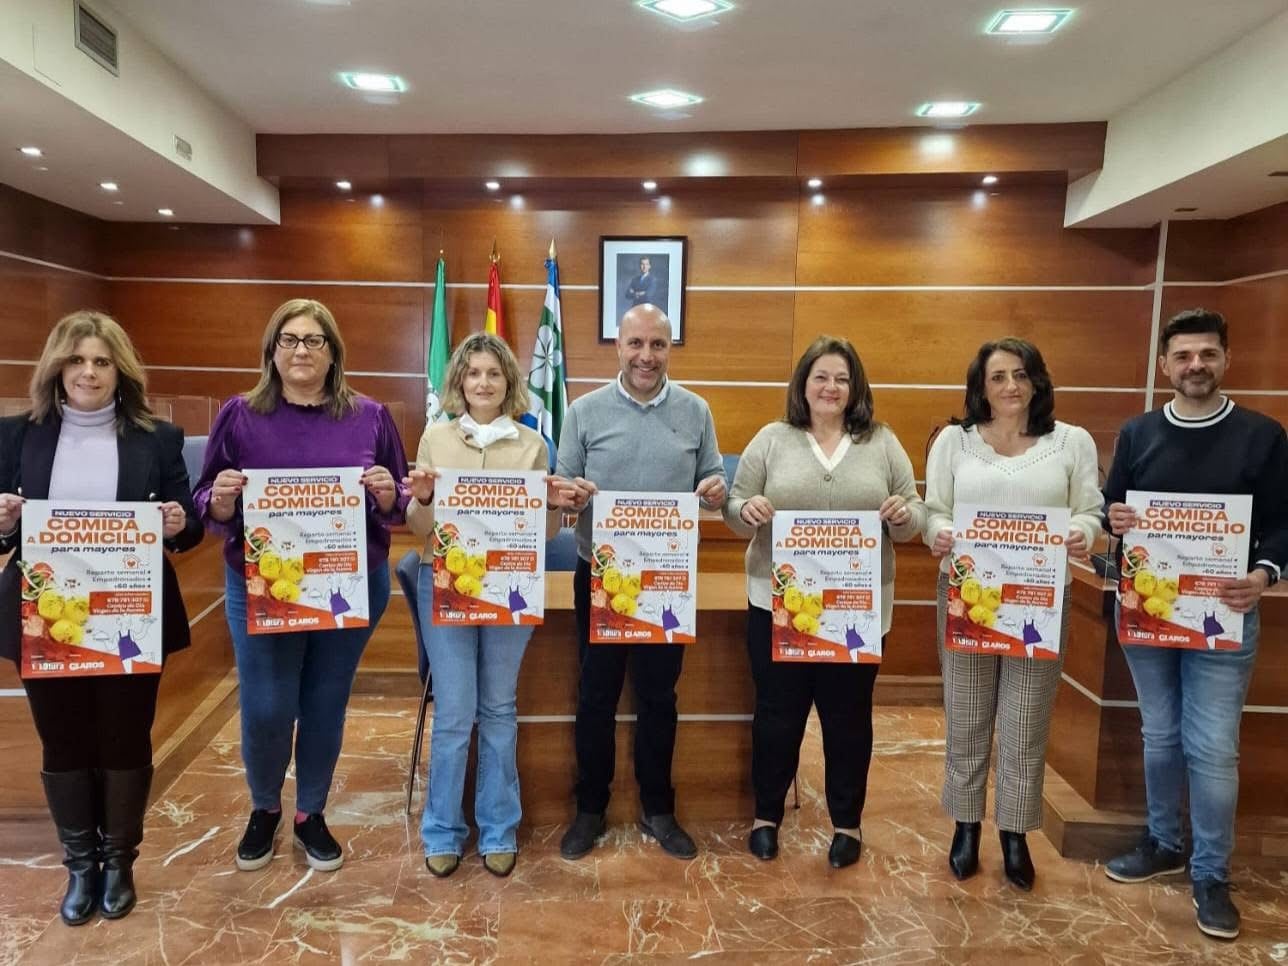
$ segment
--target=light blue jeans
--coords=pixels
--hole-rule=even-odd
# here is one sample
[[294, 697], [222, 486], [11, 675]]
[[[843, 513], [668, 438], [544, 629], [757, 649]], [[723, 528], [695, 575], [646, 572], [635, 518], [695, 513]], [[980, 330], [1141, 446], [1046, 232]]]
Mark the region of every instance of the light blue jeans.
[[426, 855], [462, 854], [468, 831], [462, 808], [470, 737], [476, 718], [478, 725], [478, 755], [475, 800], [475, 819], [479, 829], [478, 854], [517, 851], [517, 830], [522, 814], [516, 756], [517, 731], [516, 688], [522, 658], [533, 629], [531, 625], [462, 627], [436, 626], [432, 623], [432, 567], [422, 564], [418, 581], [419, 615], [434, 686], [434, 707], [428, 771], [428, 793], [420, 831]]
[[1181, 824], [1181, 798], [1188, 778], [1193, 849], [1190, 863], [1192, 880], [1228, 881], [1238, 790], [1238, 747], [1242, 712], [1256, 656], [1259, 633], [1259, 613], [1255, 610], [1245, 615], [1243, 647], [1237, 651], [1213, 651], [1128, 645], [1123, 648], [1135, 684], [1141, 711], [1149, 832], [1164, 847], [1183, 852], [1184, 836]]
[[238, 671], [241, 718], [241, 750], [254, 808], [275, 809], [281, 805], [281, 791], [294, 746], [296, 773], [296, 809], [309, 813], [323, 813], [342, 745], [347, 704], [359, 660], [388, 603], [390, 588], [388, 565], [383, 564], [369, 570], [369, 627], [257, 635], [248, 635], [246, 624], [246, 579], [237, 569], [225, 567], [226, 611]]

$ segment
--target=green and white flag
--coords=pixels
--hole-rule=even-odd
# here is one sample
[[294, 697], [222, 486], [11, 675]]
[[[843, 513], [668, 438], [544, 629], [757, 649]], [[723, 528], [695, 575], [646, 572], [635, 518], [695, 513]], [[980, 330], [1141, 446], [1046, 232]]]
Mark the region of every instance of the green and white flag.
[[446, 370], [450, 353], [450, 330], [447, 319], [446, 304], [445, 261], [441, 254], [437, 264], [430, 334], [427, 350], [427, 373], [426, 422], [445, 421], [450, 417], [442, 408], [440, 395], [444, 388]]
[[551, 450], [551, 467], [553, 471], [560, 432], [568, 406], [559, 284], [557, 262], [552, 241], [550, 256], [545, 262], [548, 274], [548, 283], [532, 356], [528, 385], [530, 396], [529, 411], [519, 420], [542, 434]]

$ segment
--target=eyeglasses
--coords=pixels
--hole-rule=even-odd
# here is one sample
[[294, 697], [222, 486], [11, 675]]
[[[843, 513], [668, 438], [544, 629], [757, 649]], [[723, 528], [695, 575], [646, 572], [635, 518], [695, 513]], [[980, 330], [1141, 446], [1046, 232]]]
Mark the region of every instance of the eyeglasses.
[[323, 334], [315, 333], [300, 337], [290, 333], [280, 332], [276, 339], [277, 346], [286, 350], [294, 350], [302, 343], [308, 350], [315, 351], [322, 349], [328, 344], [328, 338]]

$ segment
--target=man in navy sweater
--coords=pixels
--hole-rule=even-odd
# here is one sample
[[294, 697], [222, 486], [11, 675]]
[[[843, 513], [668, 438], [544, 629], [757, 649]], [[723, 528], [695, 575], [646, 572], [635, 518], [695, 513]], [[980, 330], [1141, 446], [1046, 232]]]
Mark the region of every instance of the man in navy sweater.
[[1238, 407], [1219, 391], [1230, 360], [1226, 321], [1216, 313], [1194, 308], [1172, 317], [1160, 335], [1159, 369], [1175, 389], [1173, 399], [1160, 409], [1135, 417], [1122, 427], [1105, 489], [1107, 527], [1120, 536], [1135, 523], [1135, 511], [1124, 502], [1128, 490], [1252, 495], [1251, 564], [1244, 578], [1230, 582], [1220, 594], [1223, 605], [1244, 616], [1243, 644], [1239, 650], [1221, 651], [1126, 645], [1123, 649], [1135, 683], [1141, 712], [1149, 829], [1137, 849], [1108, 862], [1107, 875], [1118, 882], [1141, 882], [1186, 870], [1181, 814], [1182, 791], [1188, 783], [1193, 846], [1189, 862], [1198, 927], [1209, 936], [1232, 939], [1238, 935], [1240, 916], [1229, 896], [1229, 861], [1234, 843], [1234, 819], [1238, 790], [1238, 745], [1241, 716], [1258, 645], [1258, 602], [1265, 589], [1277, 582], [1288, 557], [1288, 443], [1283, 426], [1264, 415]]

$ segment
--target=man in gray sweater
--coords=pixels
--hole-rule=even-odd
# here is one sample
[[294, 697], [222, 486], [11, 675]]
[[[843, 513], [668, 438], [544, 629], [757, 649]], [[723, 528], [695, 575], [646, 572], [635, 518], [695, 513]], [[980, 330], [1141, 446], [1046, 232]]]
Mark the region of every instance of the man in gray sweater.
[[725, 501], [727, 486], [710, 408], [702, 398], [668, 381], [666, 373], [671, 343], [671, 324], [666, 314], [654, 305], [638, 305], [622, 316], [617, 337], [620, 376], [612, 383], [577, 399], [568, 410], [559, 443], [557, 475], [575, 481], [579, 559], [574, 579], [574, 599], [580, 651], [579, 699], [575, 730], [577, 815], [561, 842], [561, 856], [571, 860], [587, 855], [605, 830], [605, 817], [615, 765], [615, 715], [629, 662], [638, 711], [634, 748], [642, 812], [640, 828], [670, 854], [690, 860], [698, 853], [692, 838], [676, 822], [671, 770], [677, 719], [675, 686], [683, 663], [683, 644], [589, 644], [590, 572], [592, 521], [590, 502], [596, 490], [695, 491], [704, 506], [718, 510]]

